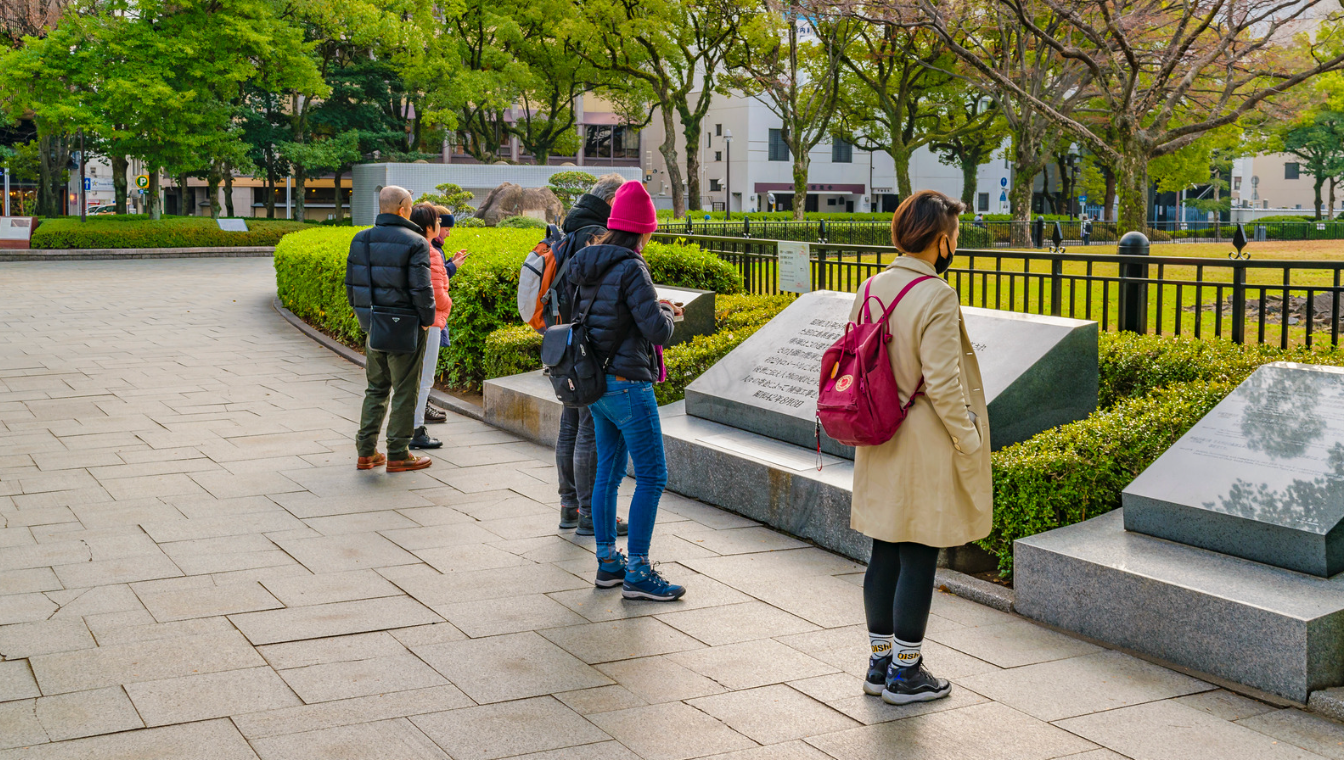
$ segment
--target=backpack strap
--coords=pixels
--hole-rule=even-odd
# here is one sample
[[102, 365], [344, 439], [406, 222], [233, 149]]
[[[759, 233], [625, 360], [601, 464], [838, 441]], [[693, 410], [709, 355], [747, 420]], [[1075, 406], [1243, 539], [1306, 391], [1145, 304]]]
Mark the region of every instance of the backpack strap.
[[926, 280], [932, 280], [941, 279], [933, 275], [923, 275], [914, 279], [904, 287], [893, 301], [890, 306], [886, 308], [882, 315], [882, 322], [886, 322], [890, 317], [892, 313], [910, 290], [916, 285]]
[[879, 297], [869, 295], [873, 278], [870, 278], [865, 282], [863, 304], [861, 314], [862, 323], [872, 323], [872, 319], [869, 307], [869, 299], [876, 299], [885, 312], [885, 305]]

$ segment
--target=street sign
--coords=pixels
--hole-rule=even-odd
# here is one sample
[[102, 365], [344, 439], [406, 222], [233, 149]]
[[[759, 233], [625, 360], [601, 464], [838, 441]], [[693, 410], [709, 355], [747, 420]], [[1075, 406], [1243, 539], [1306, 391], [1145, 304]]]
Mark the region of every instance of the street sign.
[[149, 185], [149, 179], [148, 175], [138, 175], [135, 180], [135, 186], [140, 190], [147, 189]]
[[1001, 187], [1006, 188], [1008, 185], [1008, 180], [1006, 177], [1002, 177], [1000, 181], [1000, 183]]
[[1088, 196], [1086, 195], [1081, 195], [1079, 198], [1079, 203], [1082, 204], [1086, 204], [1088, 200]]
[[86, 193], [92, 191], [92, 179], [86, 176], [83, 181], [84, 190]]
[[806, 293], [811, 291], [811, 275], [810, 244], [803, 242], [786, 242], [782, 241], [777, 243], [778, 289], [783, 292]]
[[1001, 191], [1000, 198], [1000, 202], [1007, 202], [1008, 198], [1007, 197], [1006, 191]]

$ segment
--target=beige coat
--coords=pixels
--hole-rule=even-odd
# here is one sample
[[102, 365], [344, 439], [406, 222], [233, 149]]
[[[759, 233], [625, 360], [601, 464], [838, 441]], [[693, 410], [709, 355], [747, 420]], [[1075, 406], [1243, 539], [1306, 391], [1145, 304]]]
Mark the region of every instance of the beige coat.
[[[857, 448], [850, 526], [870, 537], [889, 542], [913, 542], [936, 547], [958, 546], [989, 535], [992, 517], [992, 488], [988, 414], [978, 362], [962, 321], [957, 292], [942, 279], [924, 281], [912, 288], [894, 311], [889, 323], [893, 339], [888, 348], [903, 404], [924, 377], [924, 396], [918, 397], [893, 439], [879, 446]], [[890, 305], [901, 289], [918, 275], [935, 275], [933, 265], [912, 257], [900, 257], [872, 279], [871, 294]], [[863, 289], [861, 285], [850, 318], [857, 321]]]

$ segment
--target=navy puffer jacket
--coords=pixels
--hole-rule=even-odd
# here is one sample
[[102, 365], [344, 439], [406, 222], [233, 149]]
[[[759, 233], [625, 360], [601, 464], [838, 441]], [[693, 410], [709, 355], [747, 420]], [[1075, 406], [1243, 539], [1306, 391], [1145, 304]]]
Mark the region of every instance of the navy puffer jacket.
[[672, 306], [660, 304], [646, 262], [636, 251], [613, 245], [590, 245], [575, 253], [569, 268], [569, 280], [580, 289], [575, 298], [574, 315], [578, 315], [589, 309], [586, 321], [594, 348], [601, 357], [613, 357], [607, 373], [633, 381], [657, 381], [658, 368], [652, 345], [665, 345], [671, 338], [674, 327]]
[[[362, 329], [368, 332], [371, 303], [386, 307], [414, 308], [418, 313], [421, 326], [431, 326], [435, 320], [435, 300], [430, 277], [430, 246], [419, 226], [396, 214], [378, 214], [374, 227], [360, 231], [353, 238], [348, 256], [345, 283], [348, 301], [353, 308]], [[370, 273], [373, 279], [371, 300]]]

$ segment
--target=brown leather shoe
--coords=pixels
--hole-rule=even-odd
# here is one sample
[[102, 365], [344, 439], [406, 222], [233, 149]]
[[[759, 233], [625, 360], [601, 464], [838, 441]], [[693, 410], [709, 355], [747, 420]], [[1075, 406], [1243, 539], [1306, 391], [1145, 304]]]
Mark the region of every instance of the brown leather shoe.
[[431, 466], [432, 461], [429, 457], [423, 456], [418, 457], [409, 453], [405, 459], [395, 459], [387, 461], [387, 467], [386, 471], [390, 473], [397, 472], [404, 472], [423, 469]]
[[358, 457], [357, 466], [357, 470], [367, 470], [386, 464], [386, 456], [380, 452], [375, 452], [374, 455], [367, 457]]

